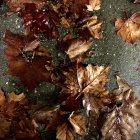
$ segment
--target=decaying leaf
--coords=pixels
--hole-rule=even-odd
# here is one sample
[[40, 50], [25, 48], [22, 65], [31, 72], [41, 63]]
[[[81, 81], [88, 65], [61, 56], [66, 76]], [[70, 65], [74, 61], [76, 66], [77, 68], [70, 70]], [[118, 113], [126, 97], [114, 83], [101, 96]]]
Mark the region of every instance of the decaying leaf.
[[88, 12], [89, 11], [98, 10], [100, 9], [101, 1], [99, 0], [89, 0], [89, 4], [87, 6], [86, 4], [87, 7]]
[[134, 92], [130, 86], [123, 80], [119, 78], [121, 77], [117, 77], [117, 80], [119, 88], [113, 92], [117, 95], [116, 96], [115, 100], [116, 104], [114, 107], [112, 112], [108, 113], [108, 116], [107, 114], [105, 122], [103, 125], [101, 130], [103, 135], [106, 139], [113, 140], [114, 140], [114, 138], [118, 140], [128, 140], [132, 139], [133, 134], [136, 132], [140, 124], [140, 101], [136, 96]]
[[85, 125], [85, 116], [84, 116], [80, 114], [74, 114], [74, 112], [72, 112], [69, 117], [69, 120], [73, 127], [76, 133], [80, 135], [85, 135], [86, 130]]
[[119, 36], [125, 41], [133, 44], [134, 43], [140, 39], [140, 13], [138, 12], [136, 13], [134, 13], [129, 19], [121, 18], [117, 18], [115, 22], [115, 26], [117, 31], [117, 35]]
[[[97, 39], [103, 38], [102, 37], [102, 33], [101, 29], [102, 21], [97, 18], [97, 16], [93, 16], [91, 17], [87, 17], [82, 20], [83, 26], [82, 25], [81, 30], [83, 30], [81, 34], [83, 35], [81, 36], [86, 36], [88, 34], [89, 34], [93, 37]], [[89, 33], [86, 31], [87, 29], [89, 32]], [[85, 35], [85, 30], [87, 34]]]
[[65, 122], [64, 123], [60, 125], [57, 127], [56, 138], [59, 140], [74, 140], [75, 134], [74, 130], [73, 129], [70, 125], [69, 123]]
[[[8, 46], [5, 50], [5, 54], [9, 62], [8, 69], [8, 73], [11, 75], [19, 77], [26, 87], [31, 91], [37, 86], [38, 82], [43, 81], [51, 81], [51, 71], [50, 69], [52, 68], [51, 63], [52, 58], [51, 57], [47, 49], [41, 46], [38, 40], [34, 38], [30, 40], [29, 37], [27, 40], [26, 36], [22, 36], [11, 32], [10, 31], [6, 31], [4, 38], [4, 40]], [[48, 70], [44, 67], [47, 66], [51, 68]]]
[[24, 8], [24, 4], [27, 3], [34, 3], [38, 9], [40, 9], [45, 5], [45, 1], [43, 0], [5, 0], [7, 5], [9, 9], [9, 10], [7, 14], [10, 15], [14, 13], [19, 11]]
[[24, 29], [25, 29], [24, 33], [27, 35], [41, 33], [43, 33], [48, 39], [53, 38], [57, 38], [59, 34], [58, 33], [57, 26], [59, 26], [59, 16], [54, 10], [49, 8], [49, 7], [45, 9], [39, 10], [36, 8], [34, 4], [26, 4], [24, 9], [21, 12], [21, 17], [23, 18], [24, 22]]

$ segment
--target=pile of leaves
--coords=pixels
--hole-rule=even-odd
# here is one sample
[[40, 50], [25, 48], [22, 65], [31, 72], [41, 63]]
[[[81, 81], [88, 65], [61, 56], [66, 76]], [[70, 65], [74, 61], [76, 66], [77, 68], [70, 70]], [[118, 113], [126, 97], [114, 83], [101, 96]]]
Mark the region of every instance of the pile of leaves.
[[[76, 135], [77, 134], [88, 140], [94, 137], [96, 139], [100, 139], [104, 138], [108, 140], [129, 140], [137, 130], [140, 124], [140, 102], [129, 84], [116, 75], [118, 86], [119, 87], [110, 93], [106, 87], [108, 80], [107, 76], [109, 71], [109, 66], [107, 65], [100, 66], [91, 64], [84, 65], [83, 62], [90, 54], [90, 49], [95, 39], [101, 39], [103, 35], [102, 34], [101, 26], [103, 22], [95, 14], [100, 8], [101, 4], [101, 0], [83, 0], [79, 1], [75, 0], [45, 0], [19, 0], [15, 1], [11, 0], [4, 0], [8, 7], [7, 15], [10, 16], [10, 15], [18, 12], [18, 14], [23, 20], [24, 31], [22, 35], [7, 30], [4, 35], [4, 40], [8, 47], [3, 50], [8, 61], [8, 74], [19, 77], [29, 94], [31, 94], [41, 81], [48, 82], [57, 86], [60, 87], [59, 98], [56, 105], [52, 106], [36, 104], [30, 101], [24, 93], [17, 95], [14, 92], [10, 93], [5, 93], [1, 88], [0, 93], [0, 139], [4, 139], [9, 140], [14, 139], [18, 140], [23, 139], [32, 139], [34, 140], [49, 139], [47, 135], [42, 136], [42, 132], [54, 131], [57, 140], [74, 140]], [[140, 39], [140, 12], [138, 12], [133, 14], [130, 18], [117, 18], [115, 24], [117, 35], [129, 43], [134, 43]], [[39, 39], [39, 34], [43, 34], [47, 40], [55, 40], [58, 48], [60, 52], [66, 55], [66, 59], [61, 60], [57, 66], [54, 62], [54, 59], [52, 55], [49, 51], [49, 46], [43, 46]], [[74, 33], [69, 32], [63, 38], [59, 31], [62, 28], [67, 29], [71, 29]], [[135, 0], [134, 3], [138, 3], [140, 2]], [[41, 127], [43, 131], [39, 131]]]

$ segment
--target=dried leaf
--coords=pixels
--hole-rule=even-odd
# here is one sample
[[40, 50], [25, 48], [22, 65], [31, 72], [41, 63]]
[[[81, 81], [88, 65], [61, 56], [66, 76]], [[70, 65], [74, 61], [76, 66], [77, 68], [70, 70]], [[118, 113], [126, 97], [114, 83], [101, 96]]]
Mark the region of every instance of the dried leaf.
[[119, 36], [125, 41], [133, 44], [134, 43], [140, 39], [140, 13], [138, 12], [139, 13], [134, 13], [131, 17], [127, 19], [123, 18], [117, 18], [115, 22], [115, 26], [117, 31], [117, 35]]
[[[5, 50], [5, 54], [9, 62], [8, 69], [8, 73], [11, 75], [19, 77], [24, 84], [29, 90], [31, 92], [37, 86], [38, 82], [42, 81], [46, 81], [51, 82], [51, 71], [46, 69], [45, 66], [51, 67], [52, 69], [51, 57], [47, 49], [40, 46], [39, 42], [35, 39], [31, 40], [31, 41], [26, 38], [25, 36], [21, 36], [17, 34], [13, 33], [9, 31], [6, 31], [4, 39], [8, 46]], [[33, 48], [32, 49], [28, 51], [29, 48]]]
[[69, 117], [70, 118], [68, 118], [74, 129], [77, 134], [81, 135], [85, 135], [86, 130], [85, 123], [85, 117], [83, 115], [79, 114], [74, 114], [74, 112], [72, 112]]
[[66, 122], [64, 122], [64, 123], [58, 126], [57, 129], [56, 136], [57, 134], [56, 138], [59, 140], [74, 140], [75, 133], [71, 126]]
[[25, 9], [21, 11], [21, 17], [22, 17], [24, 21], [25, 33], [27, 35], [32, 34], [43, 33], [48, 39], [52, 38], [56, 38], [58, 37], [58, 33], [57, 26], [59, 26], [60, 22], [59, 24], [59, 15], [53, 10], [48, 8], [41, 10], [36, 9], [35, 5], [33, 4], [26, 4], [25, 7]]
[[0, 139], [3, 138], [5, 138], [8, 133], [9, 133], [11, 122], [5, 119], [5, 118], [1, 113], [0, 115]]
[[39, 135], [35, 129], [35, 127], [33, 121], [26, 119], [22, 120], [17, 124], [15, 131], [15, 134], [17, 139], [26, 139], [37, 140], [41, 140], [41, 137], [40, 139]]
[[75, 99], [80, 96], [81, 96], [82, 93], [89, 93], [93, 94], [98, 97], [103, 97], [106, 95], [108, 95], [108, 92], [105, 87], [107, 82], [107, 76], [109, 68], [109, 66], [94, 66], [90, 64], [86, 67], [82, 66], [82, 65], [70, 67], [68, 70], [63, 72], [65, 78], [64, 83], [62, 86], [61, 94], [60, 95], [60, 99], [62, 100], [66, 100], [69, 96], [73, 96]]
[[99, 10], [100, 9], [101, 1], [99, 0], [89, 0], [89, 4], [85, 6], [87, 6], [87, 10], [90, 11]]
[[120, 77], [117, 77], [117, 81], [119, 86], [118, 90], [116, 90], [115, 89], [114, 94], [116, 93], [116, 104], [114, 107], [113, 111], [106, 116], [106, 119], [103, 125], [101, 130], [103, 135], [106, 139], [113, 140], [114, 140], [114, 138], [118, 140], [128, 140], [132, 139], [133, 134], [136, 132], [140, 124], [140, 99], [139, 101], [131, 87], [123, 80], [120, 79]]
[[4, 104], [5, 100], [4, 91], [3, 93], [2, 89], [0, 89], [0, 106]]
[[87, 28], [91, 36], [97, 39], [103, 38], [102, 37], [102, 33], [101, 29], [102, 21], [97, 18], [97, 16], [93, 16], [91, 17], [87, 17], [82, 20], [83, 25], [84, 24], [81, 29], [82, 31], [83, 29], [83, 33], [81, 30], [82, 33], [81, 34], [82, 36], [86, 36], [82, 34], [85, 34], [85, 31]]
[[74, 39], [69, 46], [67, 51], [66, 52], [68, 55], [70, 59], [75, 59], [80, 56], [81, 58], [82, 56], [82, 55], [90, 49], [92, 44], [92, 41], [88, 40], [90, 41], [85, 41], [87, 40], [76, 38], [78, 39]]
[[37, 8], [37, 9], [41, 9], [45, 4], [45, 1], [43, 0], [5, 0], [7, 5], [9, 9], [9, 10], [7, 14], [10, 15], [14, 13], [19, 11], [24, 8], [24, 4], [27, 3], [34, 3]]
[[24, 93], [22, 93], [18, 95], [17, 95], [13, 92], [12, 92], [8, 94], [8, 101], [11, 102], [12, 101], [19, 102], [25, 99], [25, 97]]

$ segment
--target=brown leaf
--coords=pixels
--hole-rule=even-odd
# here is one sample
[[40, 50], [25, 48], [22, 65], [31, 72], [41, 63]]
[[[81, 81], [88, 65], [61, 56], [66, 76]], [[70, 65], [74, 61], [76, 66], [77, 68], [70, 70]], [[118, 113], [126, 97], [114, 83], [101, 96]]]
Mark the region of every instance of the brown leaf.
[[19, 11], [24, 8], [24, 4], [27, 3], [34, 3], [38, 9], [40, 9], [45, 5], [45, 1], [43, 0], [5, 0], [7, 5], [9, 9], [9, 10], [7, 14], [10, 15], [14, 13]]
[[45, 6], [48, 8], [44, 9], [38, 10], [35, 6], [34, 4], [26, 4], [24, 9], [21, 12], [21, 17], [23, 18], [24, 22], [24, 34], [26, 35], [42, 33], [49, 39], [53, 38], [57, 38], [59, 35], [57, 27], [58, 26], [60, 25], [59, 17], [59, 13], [58, 15], [54, 10], [49, 7], [51, 6]]
[[17, 95], [13, 92], [12, 92], [8, 94], [8, 102], [15, 101], [15, 102], [19, 102], [25, 99], [25, 97], [24, 93], [22, 93], [18, 95]]
[[21, 120], [17, 125], [16, 124], [15, 131], [16, 139], [29, 139], [36, 140], [40, 140], [39, 135], [35, 129], [35, 127], [33, 121], [26, 119]]
[[74, 140], [75, 134], [75, 133], [72, 127], [66, 122], [63, 123], [57, 127], [56, 138], [59, 140]]
[[27, 39], [25, 36], [21, 36], [17, 34], [13, 33], [9, 31], [6, 31], [4, 38], [4, 40], [7, 44], [8, 46], [5, 50], [5, 54], [9, 62], [8, 67], [8, 73], [11, 75], [19, 77], [24, 84], [29, 90], [31, 92], [37, 86], [38, 82], [42, 81], [46, 81], [51, 82], [51, 70], [47, 70], [45, 66], [52, 68], [51, 57], [46, 48], [41, 47], [39, 41], [38, 41], [35, 39], [34, 39], [30, 41], [30, 38]]
[[85, 135], [86, 130], [85, 123], [85, 117], [83, 115], [79, 114], [74, 114], [74, 112], [72, 112], [69, 117], [70, 118], [68, 118], [74, 129], [77, 134], [81, 135]]
[[82, 56], [82, 55], [90, 49], [92, 44], [92, 41], [88, 40], [90, 41], [85, 41], [87, 40], [76, 38], [78, 39], [74, 39], [69, 46], [67, 51], [66, 52], [68, 55], [70, 59], [75, 59], [80, 56], [81, 58]]
[[102, 21], [97, 18], [97, 16], [91, 16], [93, 17], [88, 17], [84, 18], [81, 22], [84, 24], [81, 28], [82, 31], [83, 29], [83, 33], [81, 30], [82, 34], [81, 32], [82, 37], [84, 33], [85, 35], [85, 29], [89, 29], [88, 30], [91, 36], [97, 39], [103, 38], [102, 37], [102, 33], [101, 29]]
[[46, 130], [51, 129], [56, 129], [57, 126], [60, 122], [61, 117], [59, 108], [57, 107], [52, 107], [46, 106], [38, 109], [34, 112], [30, 114], [31, 118], [35, 120], [36, 122], [43, 123], [47, 124]]
[[3, 93], [2, 89], [0, 89], [0, 106], [4, 104], [5, 100], [4, 91]]
[[87, 7], [88, 12], [89, 11], [98, 10], [100, 9], [101, 1], [99, 0], [89, 0], [89, 4], [87, 6], [86, 4]]
[[0, 115], [0, 140], [1, 138], [5, 138], [5, 136], [9, 133], [11, 122], [5, 119], [5, 118], [1, 113]]
[[106, 139], [113, 140], [114, 140], [114, 137], [117, 140], [130, 140], [135, 132], [136, 132], [140, 124], [140, 101], [136, 96], [134, 92], [130, 86], [123, 80], [119, 78], [121, 77], [117, 77], [118, 86], [119, 86], [118, 90], [116, 90], [115, 89], [114, 94], [116, 94], [116, 104], [114, 107], [113, 111], [109, 113], [108, 114], [104, 123], [101, 130], [103, 135]]
[[117, 31], [117, 35], [119, 36], [125, 41], [133, 44], [134, 43], [140, 39], [140, 13], [138, 12], [139, 13], [134, 13], [131, 17], [127, 19], [123, 18], [117, 18], [115, 22], [115, 26]]

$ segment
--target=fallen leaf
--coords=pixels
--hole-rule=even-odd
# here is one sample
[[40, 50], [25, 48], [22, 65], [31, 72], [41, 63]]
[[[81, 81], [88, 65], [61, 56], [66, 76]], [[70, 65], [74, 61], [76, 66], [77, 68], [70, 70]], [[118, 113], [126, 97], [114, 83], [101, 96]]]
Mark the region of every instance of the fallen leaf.
[[6, 138], [6, 135], [8, 135], [10, 128], [11, 122], [5, 119], [5, 118], [1, 113], [0, 115], [0, 138]]
[[36, 8], [34, 4], [26, 4], [24, 9], [21, 12], [21, 17], [23, 18], [24, 22], [24, 27], [25, 31], [24, 32], [26, 35], [33, 34], [43, 33], [48, 39], [53, 38], [57, 38], [59, 35], [57, 27], [58, 26], [60, 25], [59, 16], [54, 10], [49, 8], [49, 7], [45, 9], [39, 10]]
[[83, 24], [81, 28], [80, 27], [81, 32], [80, 30], [82, 36], [87, 36], [85, 34], [85, 30], [88, 30], [90, 32], [87, 34], [91, 34], [89, 35], [97, 39], [103, 38], [102, 37], [102, 33], [101, 29], [102, 21], [97, 18], [97, 16], [91, 16], [93, 17], [88, 17], [84, 18], [81, 22]]
[[85, 122], [85, 117], [83, 115], [79, 114], [74, 114], [74, 112], [72, 112], [69, 117], [70, 118], [68, 118], [74, 129], [77, 134], [81, 135], [85, 135], [86, 131]]
[[140, 101], [136, 96], [134, 92], [130, 86], [123, 80], [119, 78], [121, 77], [117, 77], [117, 80], [119, 88], [114, 91], [114, 94], [116, 94], [116, 104], [113, 109], [112, 112], [108, 113], [108, 115], [107, 115], [101, 130], [103, 135], [106, 139], [113, 140], [114, 140], [114, 138], [118, 140], [128, 140], [132, 139], [133, 134], [136, 132], [140, 124], [140, 105]]
[[4, 91], [3, 93], [2, 89], [0, 89], [0, 106], [4, 104], [5, 100]]
[[38, 82], [43, 81], [51, 81], [51, 70], [48, 70], [44, 67], [47, 66], [52, 68], [51, 63], [51, 61], [52, 59], [47, 49], [41, 46], [40, 45], [39, 41], [38, 41], [35, 39], [34, 39], [30, 41], [24, 36], [19, 35], [11, 32], [10, 31], [6, 31], [4, 38], [4, 40], [8, 46], [5, 50], [5, 54], [9, 62], [8, 67], [8, 73], [11, 75], [19, 77], [24, 84], [29, 90], [31, 92], [37, 86]]
[[66, 122], [64, 122], [64, 123], [60, 125], [57, 127], [56, 138], [59, 140], [74, 140], [75, 134], [75, 133], [72, 127]]
[[123, 18], [117, 18], [115, 22], [115, 26], [117, 31], [117, 35], [119, 36], [125, 41], [133, 44], [134, 43], [140, 39], [140, 13], [138, 12], [139, 13], [134, 13], [131, 17], [127, 19]]
[[37, 140], [41, 140], [41, 139], [35, 128], [33, 121], [26, 119], [21, 120], [18, 124], [17, 124], [15, 128], [15, 133], [14, 131], [16, 139], [26, 139]]
[[12, 92], [8, 94], [8, 101], [11, 102], [12, 101], [19, 102], [25, 99], [25, 97], [24, 93], [22, 93], [18, 95], [17, 95], [13, 92]]
[[27, 3], [31, 3], [36, 4], [34, 5], [38, 8], [36, 9], [40, 9], [45, 5], [45, 1], [43, 0], [5, 0], [6, 4], [7, 5], [9, 9], [8, 8], [8, 13], [6, 14], [10, 15], [14, 13], [19, 11], [24, 8], [24, 4]]
[[66, 52], [68, 55], [70, 59], [75, 59], [80, 56], [81, 58], [82, 56], [82, 55], [90, 49], [92, 45], [92, 41], [88, 40], [90, 41], [85, 41], [87, 40], [76, 38], [78, 39], [74, 39], [72, 40], [70, 45], [69, 46], [67, 51]]
[[101, 1], [99, 0], [89, 0], [89, 4], [85, 6], [87, 6], [87, 10], [90, 11], [99, 10], [100, 9]]

